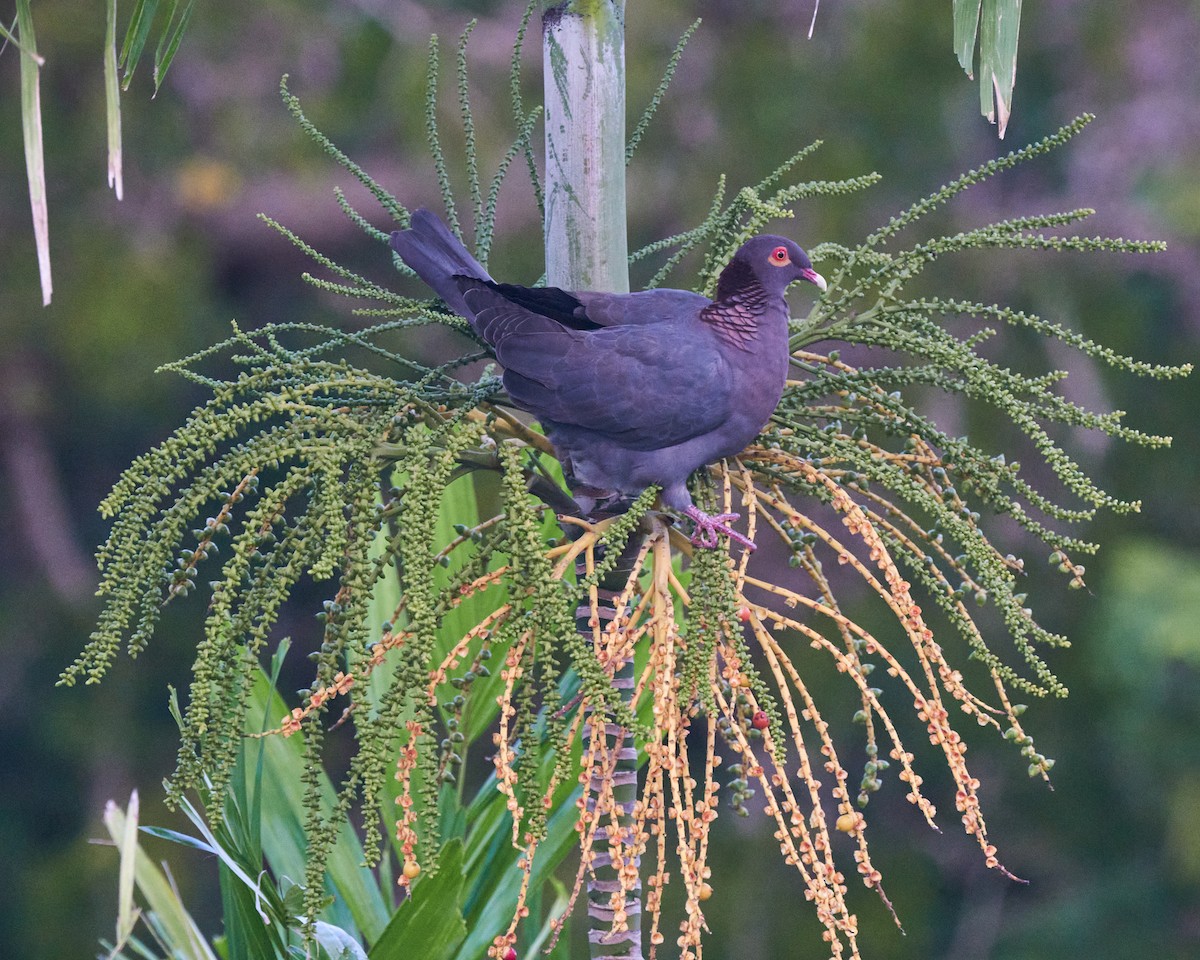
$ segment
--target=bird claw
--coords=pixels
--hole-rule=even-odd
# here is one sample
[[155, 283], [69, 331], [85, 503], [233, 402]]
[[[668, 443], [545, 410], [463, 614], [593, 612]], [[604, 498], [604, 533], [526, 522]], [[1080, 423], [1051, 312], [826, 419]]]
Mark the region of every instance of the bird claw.
[[740, 518], [740, 514], [730, 513], [710, 515], [691, 504], [684, 512], [695, 524], [695, 530], [689, 541], [694, 545], [708, 549], [713, 549], [719, 547], [718, 534], [724, 534], [734, 541], [741, 544], [749, 551], [753, 551], [757, 548], [753, 541], [730, 527], [729, 523]]

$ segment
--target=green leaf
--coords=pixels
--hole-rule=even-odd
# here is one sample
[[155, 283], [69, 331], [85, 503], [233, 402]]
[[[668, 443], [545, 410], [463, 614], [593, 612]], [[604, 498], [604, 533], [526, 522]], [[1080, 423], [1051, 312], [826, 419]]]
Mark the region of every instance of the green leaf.
[[954, 47], [959, 63], [970, 78], [974, 78], [973, 64], [982, 0], [953, 0]]
[[120, 52], [119, 61], [125, 72], [122, 88], [128, 90], [135, 70], [145, 46], [157, 9], [159, 0], [138, 0], [132, 14]]
[[462, 910], [464, 880], [463, 871], [463, 846], [461, 840], [455, 839], [444, 844], [439, 855], [439, 867], [435, 875], [422, 878], [413, 884], [410, 895], [395, 913], [391, 921], [369, 953], [370, 960], [410, 960], [415, 957], [445, 958], [453, 955], [468, 933]]
[[198, 850], [214, 856], [216, 852], [211, 845], [197, 838], [166, 828], [151, 826], [144, 826], [140, 828], [142, 833]]
[[1004, 137], [1010, 113], [1015, 77], [1021, 5], [1021, 0], [982, 0], [980, 35], [980, 86], [981, 110], [986, 117], [997, 124], [999, 136]]
[[[209, 947], [195, 922], [181, 902], [174, 885], [138, 844], [136, 848], [134, 873], [136, 885], [148, 908], [147, 920], [170, 951], [169, 955], [180, 960], [217, 960], [216, 954]], [[104, 823], [109, 834], [124, 854], [127, 848], [123, 844], [127, 826], [127, 815], [110, 800], [104, 814]]]
[[[304, 876], [308, 847], [303, 828], [305, 813], [303, 803], [303, 746], [299, 736], [286, 737], [274, 735], [257, 740], [263, 767], [260, 789], [256, 790], [262, 813], [260, 823], [263, 852], [276, 877], [298, 881]], [[329, 909], [329, 920], [345, 928], [355, 927], [368, 942], [373, 941], [385, 927], [391, 912], [372, 873], [362, 865], [364, 855], [361, 844], [351, 824], [344, 821], [329, 859], [327, 883], [335, 898]], [[276, 722], [287, 712], [284, 702], [269, 684], [265, 675], [260, 674], [253, 689], [248, 717], [254, 722], [265, 714]], [[327, 777], [321, 773], [322, 792], [331, 805], [335, 791]], [[253, 768], [247, 763], [244, 776], [255, 776]]]
[[137, 790], [131, 793], [124, 826], [118, 846], [120, 857], [118, 888], [118, 914], [116, 928], [116, 950], [129, 939], [138, 918], [138, 913], [134, 904], [134, 891], [137, 845], [139, 804]]
[[270, 920], [262, 904], [266, 900], [262, 885], [267, 881], [262, 876], [255, 876], [257, 864], [239, 863], [234, 851], [219, 841], [201, 811], [189, 800], [185, 798], [180, 802], [180, 807], [212, 851], [217, 856], [223, 871], [222, 878], [226, 871], [248, 888], [255, 893], [254, 909], [264, 925]]
[[120, 92], [116, 45], [117, 0], [108, 0], [104, 64], [104, 79], [106, 102], [106, 115], [108, 150], [108, 183], [114, 190], [118, 200], [122, 199], [123, 191]]
[[0, 38], [11, 44], [19, 51], [33, 57], [39, 67], [44, 66], [44, 58], [37, 54], [36, 51], [29, 51], [20, 41], [19, 36], [13, 33], [0, 22]]
[[981, 113], [997, 125], [1000, 138], [1004, 137], [1010, 112], [1015, 79], [1021, 0], [953, 0], [954, 51], [960, 64], [969, 77], [975, 78], [973, 67], [977, 38], [979, 50], [979, 90]]
[[[292, 920], [277, 889], [265, 880], [262, 868], [264, 857], [262, 849], [257, 800], [260, 791], [255, 790], [253, 800], [248, 794], [247, 777], [241, 774], [248, 767], [248, 755], [244, 745], [240, 748], [230, 791], [226, 797], [222, 820], [215, 826], [214, 834], [222, 850], [216, 851], [220, 860], [219, 877], [229, 958], [284, 957], [286, 948], [286, 931]], [[231, 863], [236, 863], [241, 871], [231, 869]], [[257, 880], [252, 884], [245, 881], [252, 876]]]
[[[569, 892], [565, 885], [556, 877], [550, 876], [548, 885], [553, 891], [553, 899], [545, 913], [545, 920], [529, 944], [526, 955], [530, 957], [541, 956], [546, 943], [553, 932], [553, 922], [565, 912], [569, 901]], [[564, 926], [559, 942], [560, 946], [555, 948], [555, 954], [565, 957], [569, 955], [570, 936]]]
[[259, 889], [250, 887], [223, 860], [219, 866], [219, 882], [222, 904], [222, 918], [229, 960], [254, 960], [286, 956], [280, 925], [268, 922], [263, 916]]
[[[190, 22], [194, 8], [194, 0], [172, 0], [166, 14], [155, 51], [154, 74], [153, 78], [155, 94], [159, 91], [165, 76], [176, 54], [183, 36]], [[122, 88], [128, 90], [137, 66], [143, 54], [158, 12], [159, 0], [138, 0], [130, 20], [120, 54], [119, 61], [125, 72]]]
[[164, 78], [176, 54], [184, 33], [188, 26], [194, 9], [194, 0], [187, 0], [180, 13], [181, 0], [174, 0], [167, 22], [157, 48], [155, 57], [154, 80], [155, 94], [160, 89]]
[[[465, 903], [470, 934], [456, 955], [456, 960], [475, 960], [483, 955], [492, 938], [506, 929], [516, 907], [520, 873], [517, 862], [524, 852], [513, 847], [511, 841], [512, 820], [506, 808], [506, 798], [496, 790], [493, 777], [484, 784], [467, 812], [470, 825], [465, 872], [472, 889]], [[552, 813], [534, 859], [529, 889], [536, 893], [552, 876], [579, 841], [574, 827], [579, 816], [575, 801], [581, 788], [574, 780], [559, 785], [553, 800]], [[546, 768], [554, 761], [549, 753], [543, 761]]]
[[44, 306], [49, 305], [52, 295], [52, 283], [50, 259], [40, 96], [40, 66], [42, 61], [37, 52], [36, 39], [28, 0], [16, 0], [17, 29], [22, 55], [20, 59], [20, 80], [22, 107], [22, 126], [29, 193]]
[[[466, 599], [442, 618], [439, 633], [438, 656], [443, 657], [473, 627], [507, 600], [507, 592], [503, 586], [495, 585]], [[481, 521], [473, 475], [469, 474], [456, 480], [447, 487], [441, 503], [435, 537], [435, 544], [445, 545], [455, 538], [454, 524], [458, 523], [473, 526]], [[492, 722], [500, 710], [496, 698], [503, 686], [501, 670], [491, 670], [491, 677], [480, 677], [475, 680], [464, 713], [461, 731], [467, 743], [473, 743]], [[438, 568], [434, 572], [435, 582], [441, 590], [453, 579], [453, 570]], [[475, 544], [467, 543], [456, 549], [455, 556], [470, 557], [475, 554]]]
[[349, 933], [337, 926], [318, 920], [314, 926], [314, 936], [317, 942], [333, 960], [367, 960], [367, 955], [360, 944]]
[[[456, 955], [456, 960], [473, 960], [484, 955], [487, 946], [495, 936], [504, 931], [511, 919], [516, 905], [520, 875], [516, 862], [519, 852], [505, 842], [504, 847], [508, 854], [507, 863], [490, 864], [486, 869], [497, 880], [490, 896], [471, 917], [470, 936]], [[576, 846], [578, 837], [574, 829], [578, 814], [573, 802], [569, 800], [556, 804], [555, 812], [548, 821], [546, 837], [542, 840], [535, 858], [530, 881], [530, 889], [535, 889], [552, 878], [553, 872]], [[505, 826], [511, 829], [511, 824], [506, 821]]]

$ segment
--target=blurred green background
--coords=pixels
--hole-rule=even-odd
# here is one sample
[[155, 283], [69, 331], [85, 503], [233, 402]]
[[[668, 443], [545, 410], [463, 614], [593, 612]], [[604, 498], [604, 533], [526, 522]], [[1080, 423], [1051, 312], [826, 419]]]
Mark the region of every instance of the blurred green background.
[[[149, 77], [139, 74], [125, 99], [125, 201], [105, 189], [102, 68], [103, 11], [71, 0], [37, 0], [56, 297], [42, 309], [26, 198], [15, 51], [0, 56], [0, 584], [0, 840], [9, 879], [0, 909], [0, 954], [30, 958], [88, 957], [111, 927], [116, 895], [115, 854], [96, 844], [104, 801], [141, 789], [144, 823], [174, 824], [158, 799], [176, 749], [165, 689], [186, 683], [202, 600], [174, 611], [138, 663], [120, 662], [100, 688], [56, 690], [53, 680], [82, 646], [97, 610], [91, 550], [106, 531], [94, 508], [130, 459], [168, 433], [203, 395], [155, 367], [224, 337], [229, 325], [301, 320], [359, 326], [348, 305], [304, 285], [305, 258], [254, 216], [264, 211], [328, 254], [386, 282], [390, 258], [341, 216], [331, 191], [339, 183], [362, 210], [372, 209], [364, 192], [301, 134], [276, 95], [283, 72], [317, 124], [407, 205], [437, 203], [421, 116], [427, 35], [441, 34], [444, 65], [469, 17], [481, 18], [471, 42], [476, 119], [482, 152], [495, 164], [510, 133], [506, 70], [523, 3], [392, 0], [202, 0], [164, 88], [152, 103]], [[810, 42], [808, 0], [629, 3], [628, 55], [631, 114], [647, 101], [677, 38], [696, 15], [704, 18], [659, 117], [630, 168], [631, 247], [701, 219], [723, 170], [734, 187], [757, 180], [811, 139], [826, 141], [807, 167], [812, 177], [842, 178], [878, 169], [885, 181], [865, 194], [810, 203], [784, 229], [806, 245], [850, 241], [959, 172], [1050, 132], [1084, 110], [1099, 117], [1073, 145], [959, 199], [933, 225], [948, 232], [995, 217], [1087, 206], [1100, 210], [1086, 232], [1168, 240], [1169, 252], [1152, 258], [996, 255], [958, 259], [938, 276], [941, 292], [1028, 308], [1147, 361], [1178, 363], [1194, 359], [1200, 320], [1200, 7], [1192, 0], [1039, 0], [1025, 5], [1014, 112], [1004, 144], [978, 115], [978, 92], [956, 66], [945, 0], [855, 0], [823, 4]], [[1131, 426], [1176, 436], [1170, 451], [1146, 452], [1079, 435], [1066, 442], [1117, 496], [1144, 499], [1140, 515], [1100, 518], [1088, 531], [1104, 548], [1087, 562], [1090, 591], [1036, 590], [1043, 623], [1075, 640], [1050, 662], [1073, 693], [1067, 702], [1034, 703], [1025, 721], [1043, 753], [1057, 758], [1053, 792], [1027, 777], [1018, 752], [979, 736], [971, 744], [992, 836], [1023, 887], [985, 870], [974, 844], [958, 832], [948, 780], [925, 771], [930, 794], [943, 810], [944, 835], [929, 834], [892, 783], [872, 801], [874, 856], [907, 930], [902, 938], [870, 895], [857, 895], [870, 958], [1189, 958], [1200, 956], [1200, 489], [1200, 379], [1159, 385], [1120, 376], [1026, 337], [1008, 335], [1000, 345], [1011, 367], [1072, 368], [1067, 395], [1091, 405], [1128, 409]], [[770, 959], [823, 956], [817, 928], [762, 819], [722, 817], [717, 831], [709, 956]], [[537, 210], [516, 168], [501, 202], [494, 273], [529, 283], [539, 274]], [[207, 932], [217, 933], [219, 905], [212, 863], [157, 843]], [[950, 429], [985, 435], [970, 411], [933, 397], [930, 412]], [[526, 70], [530, 99], [538, 95], [540, 52], [531, 38]], [[295, 611], [292, 632], [313, 629], [309, 610]], [[444, 77], [444, 111], [454, 112], [454, 83]]]

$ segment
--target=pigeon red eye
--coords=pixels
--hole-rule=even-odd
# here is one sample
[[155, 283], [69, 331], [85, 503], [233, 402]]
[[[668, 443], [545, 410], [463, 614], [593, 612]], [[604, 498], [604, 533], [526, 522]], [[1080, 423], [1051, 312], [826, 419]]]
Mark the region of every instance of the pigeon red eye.
[[779, 246], [772, 251], [771, 258], [771, 262], [775, 265], [785, 265], [790, 263], [790, 257], [787, 248], [783, 246]]

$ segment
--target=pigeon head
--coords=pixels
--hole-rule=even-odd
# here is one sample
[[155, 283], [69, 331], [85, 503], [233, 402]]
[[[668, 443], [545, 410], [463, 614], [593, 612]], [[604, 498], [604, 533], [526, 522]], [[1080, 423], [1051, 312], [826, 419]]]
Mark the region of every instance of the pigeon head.
[[815, 271], [807, 254], [794, 241], [778, 235], [761, 235], [751, 239], [741, 246], [719, 278], [716, 299], [720, 301], [743, 291], [750, 285], [758, 285], [769, 295], [780, 296], [793, 281], [802, 280], [812, 283], [824, 292], [827, 286], [823, 277]]

